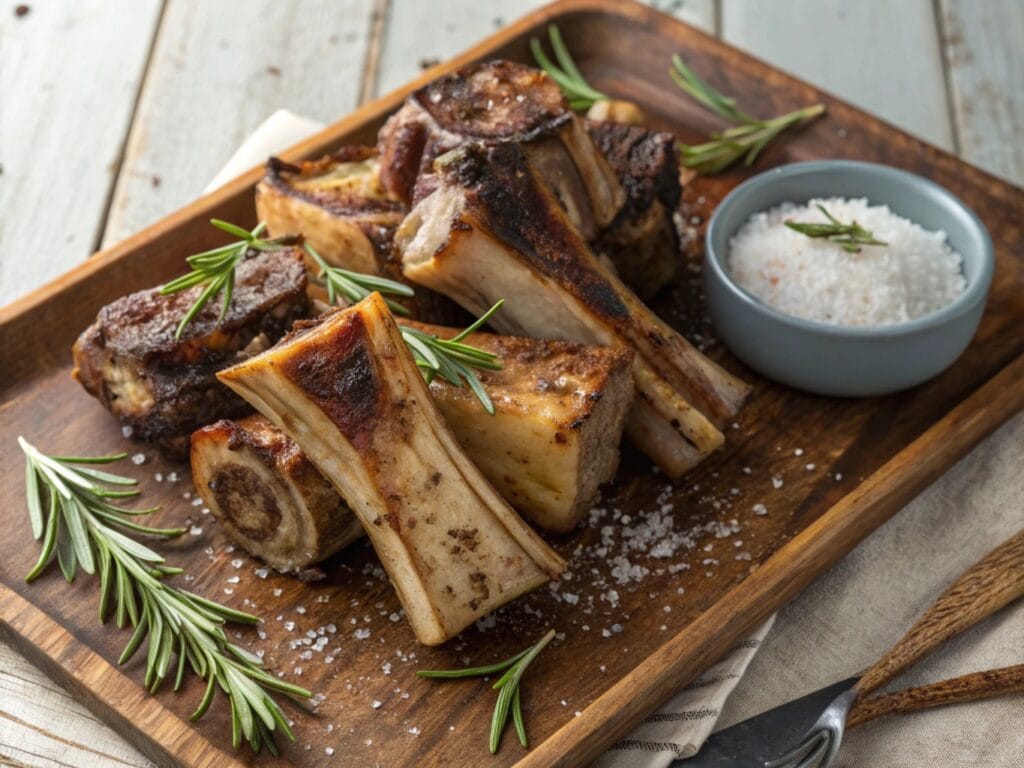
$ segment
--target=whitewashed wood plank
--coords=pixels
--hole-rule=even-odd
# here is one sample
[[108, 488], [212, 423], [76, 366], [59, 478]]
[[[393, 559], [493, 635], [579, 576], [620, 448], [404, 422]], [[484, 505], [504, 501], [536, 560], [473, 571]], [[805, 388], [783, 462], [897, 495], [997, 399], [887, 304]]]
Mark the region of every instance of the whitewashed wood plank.
[[[452, 57], [508, 23], [545, 4], [549, 0], [491, 0], [485, 3], [478, 0], [448, 0], [441, 11], [436, 4], [414, 0], [390, 0], [381, 53], [374, 90], [375, 94], [387, 93], [416, 76], [426, 67]], [[653, 5], [709, 32], [714, 32], [715, 24], [714, 0], [653, 0]]]
[[38, 286], [88, 256], [95, 247], [159, 15], [160, 0], [84, 0], [73, 3], [29, 3], [30, 10], [22, 16], [12, 12], [15, 4], [6, 2], [0, 10], [0, 210], [4, 211], [0, 231], [0, 305]]
[[103, 240], [104, 245], [112, 244], [194, 199], [253, 129], [280, 107], [324, 122], [336, 120], [356, 107], [374, 0], [298, 0], [284, 4], [275, 0], [168, 0], [114, 196]]
[[948, 76], [953, 108], [953, 116], [960, 152], [968, 160], [1019, 185], [1024, 185], [1024, 145], [1019, 134], [1024, 125], [1024, 4], [1017, 0], [990, 0], [980, 3], [973, 0], [939, 0], [947, 61], [949, 65]]
[[149, 761], [123, 739], [99, 721], [60, 687], [50, 681], [23, 657], [4, 644], [0, 644], [0, 765], [30, 766], [34, 768], [59, 768], [85, 766], [101, 768], [149, 767]]
[[910, 132], [944, 148], [954, 149], [935, 14], [931, 0], [904, 0], [895, 3], [882, 0], [793, 0], [783, 3], [766, 3], [755, 0], [723, 0], [721, 19], [722, 39], [876, 114]]

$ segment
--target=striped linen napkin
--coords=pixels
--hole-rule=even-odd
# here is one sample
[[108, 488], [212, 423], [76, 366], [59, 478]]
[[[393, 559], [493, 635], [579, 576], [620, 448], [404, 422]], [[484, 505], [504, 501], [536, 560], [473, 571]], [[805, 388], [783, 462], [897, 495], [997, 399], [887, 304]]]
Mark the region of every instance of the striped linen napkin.
[[[774, 621], [773, 616], [751, 636], [734, 647], [727, 657], [709, 669], [697, 680], [684, 688], [658, 712], [645, 719], [629, 737], [616, 744], [595, 764], [594, 768], [663, 768], [675, 760], [695, 755], [705, 740], [712, 732], [725, 702], [739, 681]], [[323, 128], [323, 124], [294, 114], [287, 110], [278, 110], [259, 126], [239, 148], [203, 192], [209, 192], [265, 161], [269, 155], [279, 152], [311, 136]]]

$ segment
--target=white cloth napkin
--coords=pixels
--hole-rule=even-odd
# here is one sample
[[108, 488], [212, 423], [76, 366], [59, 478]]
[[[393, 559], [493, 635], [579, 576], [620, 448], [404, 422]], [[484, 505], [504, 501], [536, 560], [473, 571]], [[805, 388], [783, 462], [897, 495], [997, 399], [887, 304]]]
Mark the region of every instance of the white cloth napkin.
[[[597, 761], [594, 768], [664, 768], [677, 759], [689, 757], [696, 753], [713, 730], [724, 704], [744, 673], [774, 621], [773, 616], [752, 635], [735, 646], [728, 656], [706, 671], [700, 678], [683, 689], [656, 713], [645, 719], [628, 738], [619, 742]], [[323, 129], [323, 124], [294, 114], [286, 110], [278, 110], [256, 129], [203, 191], [209, 192], [252, 168], [265, 162], [268, 156], [282, 151]]]

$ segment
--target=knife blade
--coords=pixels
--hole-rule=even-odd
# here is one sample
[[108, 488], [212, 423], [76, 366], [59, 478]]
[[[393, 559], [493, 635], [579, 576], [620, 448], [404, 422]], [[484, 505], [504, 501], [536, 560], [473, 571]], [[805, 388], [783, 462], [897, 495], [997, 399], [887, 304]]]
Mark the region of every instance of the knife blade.
[[763, 768], [766, 761], [776, 757], [798, 743], [833, 699], [853, 686], [858, 678], [854, 677], [833, 684], [764, 712], [711, 735], [696, 755], [675, 764], [681, 768]]

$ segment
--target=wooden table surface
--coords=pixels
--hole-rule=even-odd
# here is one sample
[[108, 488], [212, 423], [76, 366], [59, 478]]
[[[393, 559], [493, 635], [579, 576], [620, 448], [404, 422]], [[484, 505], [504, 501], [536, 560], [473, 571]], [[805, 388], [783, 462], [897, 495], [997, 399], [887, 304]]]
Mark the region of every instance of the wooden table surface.
[[[367, 99], [396, 87], [434, 60], [449, 56], [541, 3], [537, 0], [292, 0], [89, 0], [5, 2], [0, 7], [0, 211], [0, 303], [8, 302], [194, 198], [252, 130], [278, 107], [329, 122]], [[1024, 144], [1016, 134], [1024, 125], [1024, 6], [1019, 0], [801, 0], [763, 5], [754, 0], [662, 0], [656, 5], [1003, 177], [1024, 186]], [[0, 766], [146, 766], [148, 761], [7, 646], [0, 644]]]

